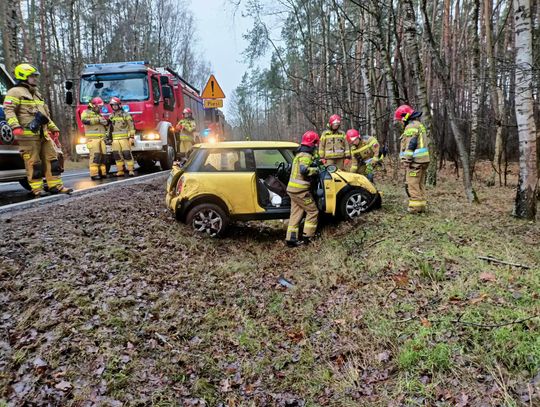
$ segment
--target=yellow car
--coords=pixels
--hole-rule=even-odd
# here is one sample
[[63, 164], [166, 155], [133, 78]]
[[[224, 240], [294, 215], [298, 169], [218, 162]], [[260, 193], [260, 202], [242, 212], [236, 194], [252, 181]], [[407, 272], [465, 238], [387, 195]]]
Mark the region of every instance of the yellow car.
[[[267, 141], [243, 141], [237, 142], [204, 143], [195, 145], [188, 161], [181, 167], [174, 164], [167, 182], [166, 205], [178, 219], [192, 226], [195, 231], [221, 237], [232, 220], [254, 220], [287, 219], [290, 213], [290, 200], [285, 190], [289, 177], [294, 154], [299, 145], [291, 142]], [[369, 209], [381, 207], [381, 197], [374, 185], [364, 176], [337, 170], [334, 166], [320, 166], [320, 175], [313, 180], [313, 192], [321, 212], [346, 219], [354, 219]]]

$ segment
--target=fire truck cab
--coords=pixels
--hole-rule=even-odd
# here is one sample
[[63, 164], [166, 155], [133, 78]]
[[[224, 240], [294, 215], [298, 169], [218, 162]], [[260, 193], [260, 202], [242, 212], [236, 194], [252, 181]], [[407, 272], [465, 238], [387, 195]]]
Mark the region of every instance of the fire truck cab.
[[[197, 129], [203, 128], [205, 116], [202, 100], [197, 89], [184, 80], [170, 68], [151, 68], [147, 61], [133, 62], [107, 63], [86, 65], [81, 74], [80, 79], [76, 118], [79, 132], [76, 144], [76, 151], [79, 156], [87, 156], [88, 152], [81, 115], [92, 98], [100, 96], [106, 102], [101, 113], [105, 118], [111, 114], [111, 109], [107, 104], [112, 96], [120, 97], [124, 109], [132, 115], [136, 132], [134, 145], [132, 151], [135, 159], [141, 167], [151, 167], [158, 161], [163, 169], [170, 169], [174, 161], [177, 147], [175, 140], [175, 125], [182, 117], [183, 108], [189, 107], [197, 124]], [[200, 136], [197, 130], [195, 138]]]

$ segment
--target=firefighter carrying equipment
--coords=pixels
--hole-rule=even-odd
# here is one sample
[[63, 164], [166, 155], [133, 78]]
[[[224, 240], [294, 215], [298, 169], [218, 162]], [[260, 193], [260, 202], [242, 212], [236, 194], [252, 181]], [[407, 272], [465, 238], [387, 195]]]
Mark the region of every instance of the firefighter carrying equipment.
[[303, 230], [303, 235], [308, 238], [313, 237], [317, 229], [318, 219], [318, 210], [310, 190], [311, 183], [310, 178], [318, 173], [318, 169], [314, 164], [314, 159], [313, 155], [315, 147], [311, 147], [301, 144], [293, 161], [290, 179], [287, 188], [287, 192], [291, 199], [291, 214], [287, 231], [286, 240], [287, 244], [294, 247], [298, 241], [302, 240], [299, 231], [299, 226], [304, 215], [306, 212], [306, 218]]
[[346, 140], [345, 133], [338, 130], [334, 131], [329, 129], [324, 131], [321, 136], [318, 151], [320, 159], [325, 159], [327, 165], [335, 164], [340, 170], [345, 170], [345, 159], [351, 159], [351, 149], [349, 144]]
[[178, 148], [177, 154], [181, 157], [185, 157], [188, 151], [190, 151], [194, 143], [194, 133], [196, 129], [196, 123], [193, 119], [185, 118], [179, 121], [176, 127], [177, 134], [176, 136], [176, 140]]
[[96, 179], [101, 174], [106, 177], [106, 167], [105, 163], [106, 155], [106, 145], [104, 140], [107, 132], [107, 120], [99, 114], [95, 112], [92, 108], [88, 108], [82, 113], [81, 118], [85, 131], [85, 136], [87, 139], [87, 147], [89, 151], [89, 170], [91, 178]]
[[121, 109], [117, 109], [111, 114], [110, 118], [112, 129], [112, 149], [117, 168], [117, 176], [124, 176], [124, 164], [130, 176], [134, 174], [134, 162], [131, 150], [131, 143], [130, 138], [133, 138], [135, 134], [135, 130], [131, 114]]
[[400, 159], [406, 166], [406, 190], [409, 200], [408, 211], [412, 213], [417, 213], [424, 212], [427, 205], [427, 199], [425, 187], [426, 173], [430, 160], [428, 144], [429, 142], [426, 129], [422, 123], [415, 118], [421, 114], [414, 112], [410, 119], [406, 120], [406, 126], [401, 137]]
[[[36, 87], [22, 82], [9, 90], [4, 100], [3, 108], [7, 122], [14, 131], [15, 138], [18, 142], [21, 155], [25, 164], [27, 178], [33, 194], [40, 197], [43, 193], [43, 176], [47, 181], [48, 187], [62, 193], [68, 193], [72, 191], [63, 187], [63, 183], [55, 163], [59, 161], [52, 141], [48, 135], [48, 131], [59, 132], [58, 128], [49, 117], [49, 111]], [[32, 129], [29, 128], [33, 122]]]

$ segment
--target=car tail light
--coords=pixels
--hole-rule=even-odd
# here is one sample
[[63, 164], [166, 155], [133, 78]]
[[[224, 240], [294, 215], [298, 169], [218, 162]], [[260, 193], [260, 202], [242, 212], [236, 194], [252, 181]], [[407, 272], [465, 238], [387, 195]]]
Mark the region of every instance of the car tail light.
[[185, 181], [184, 177], [180, 177], [176, 186], [176, 195], [180, 195], [182, 191], [184, 182]]

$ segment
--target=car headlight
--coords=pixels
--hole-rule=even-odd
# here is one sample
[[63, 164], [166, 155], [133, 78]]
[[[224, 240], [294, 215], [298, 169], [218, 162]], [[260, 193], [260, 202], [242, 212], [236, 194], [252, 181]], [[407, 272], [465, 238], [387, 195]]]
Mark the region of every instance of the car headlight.
[[160, 136], [158, 133], [143, 133], [141, 137], [142, 140], [160, 140], [161, 137]]
[[87, 138], [83, 136], [81, 136], [80, 138], [79, 136], [78, 143], [81, 144], [86, 144], [87, 142]]

